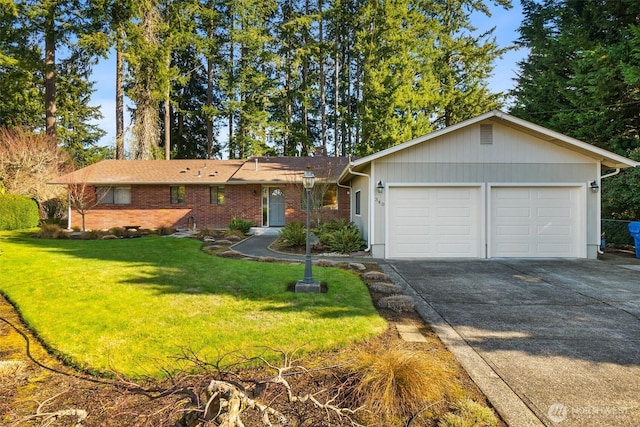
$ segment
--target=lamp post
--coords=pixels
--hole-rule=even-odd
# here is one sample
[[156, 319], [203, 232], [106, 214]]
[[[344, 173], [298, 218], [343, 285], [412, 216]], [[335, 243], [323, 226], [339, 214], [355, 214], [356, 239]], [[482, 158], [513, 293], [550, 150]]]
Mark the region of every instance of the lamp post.
[[312, 266], [310, 244], [310, 211], [311, 199], [310, 194], [315, 182], [315, 176], [311, 170], [307, 169], [302, 178], [303, 186], [306, 192], [306, 246], [305, 267], [304, 278], [296, 283], [295, 292], [318, 293], [320, 292], [320, 283], [315, 281], [312, 274]]

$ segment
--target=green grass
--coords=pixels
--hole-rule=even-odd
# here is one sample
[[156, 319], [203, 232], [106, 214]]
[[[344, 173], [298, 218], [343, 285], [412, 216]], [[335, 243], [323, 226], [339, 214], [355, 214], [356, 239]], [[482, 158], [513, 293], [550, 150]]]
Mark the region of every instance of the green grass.
[[372, 305], [367, 289], [355, 274], [336, 269], [314, 267], [314, 278], [329, 284], [327, 294], [297, 294], [286, 291], [287, 285], [303, 277], [303, 266], [226, 259], [204, 254], [197, 240], [154, 237], [135, 239], [85, 241], [35, 239], [25, 232], [1, 232], [0, 237], [0, 290], [16, 304], [23, 317], [47, 345], [82, 368], [103, 371], [114, 370], [129, 376], [159, 376], [164, 368], [174, 369], [179, 367], [176, 357], [186, 350], [194, 351], [203, 358], [214, 361], [221, 355], [238, 350], [249, 357], [261, 353], [265, 347], [288, 351], [301, 347], [308, 352], [319, 351], [349, 344], [383, 332], [385, 324]]

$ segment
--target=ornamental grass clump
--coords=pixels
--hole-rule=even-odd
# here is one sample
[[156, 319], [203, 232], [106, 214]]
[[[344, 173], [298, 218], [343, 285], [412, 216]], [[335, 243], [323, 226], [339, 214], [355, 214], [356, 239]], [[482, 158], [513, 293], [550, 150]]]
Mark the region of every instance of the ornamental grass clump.
[[407, 418], [431, 405], [437, 406], [438, 403], [443, 403], [451, 398], [451, 394], [460, 394], [462, 389], [457, 383], [453, 372], [447, 366], [437, 359], [431, 358], [423, 351], [418, 351], [407, 348], [392, 348], [382, 350], [358, 352], [350, 367], [356, 378], [353, 393], [357, 405], [364, 405], [373, 418], [387, 417], [386, 422], [391, 423], [399, 418]]
[[438, 423], [438, 427], [493, 427], [497, 426], [497, 419], [493, 412], [488, 408], [472, 400], [467, 398], [456, 403], [453, 408], [453, 412], [445, 414]]
[[59, 225], [55, 224], [42, 224], [37, 234], [37, 238], [52, 239], [67, 239], [69, 236]]

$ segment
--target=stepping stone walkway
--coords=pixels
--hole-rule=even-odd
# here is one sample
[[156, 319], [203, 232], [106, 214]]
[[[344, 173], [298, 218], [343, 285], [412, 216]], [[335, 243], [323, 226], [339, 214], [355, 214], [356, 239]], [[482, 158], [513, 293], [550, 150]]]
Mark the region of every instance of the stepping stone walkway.
[[406, 342], [427, 342], [426, 338], [421, 334], [416, 326], [412, 324], [397, 324], [396, 328], [402, 339]]

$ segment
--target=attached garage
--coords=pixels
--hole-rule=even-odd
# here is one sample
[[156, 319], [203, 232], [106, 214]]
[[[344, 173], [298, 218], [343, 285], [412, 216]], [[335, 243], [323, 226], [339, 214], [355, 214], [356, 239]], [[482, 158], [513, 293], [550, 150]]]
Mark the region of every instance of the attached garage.
[[488, 186], [478, 185], [474, 186], [407, 186], [401, 187], [389, 186], [387, 225], [388, 258], [460, 258], [509, 257], [513, 258], [586, 257], [584, 241], [585, 231], [584, 187], [550, 186]]
[[600, 188], [602, 180], [618, 173], [624, 168], [638, 166], [637, 162], [501, 112], [493, 111], [351, 162], [339, 179], [340, 184], [350, 186], [352, 221], [359, 227], [366, 239], [373, 257], [414, 259], [431, 258], [597, 258], [600, 242]]

